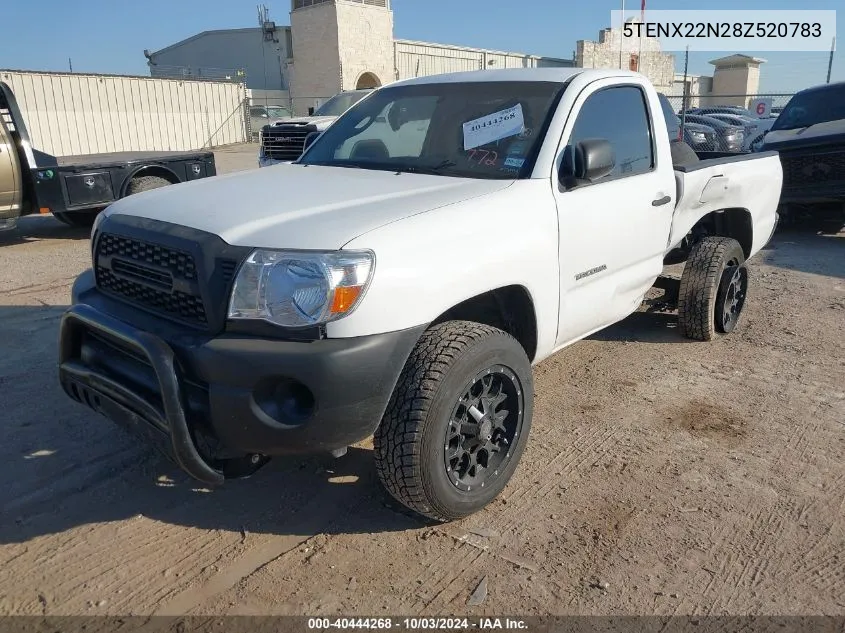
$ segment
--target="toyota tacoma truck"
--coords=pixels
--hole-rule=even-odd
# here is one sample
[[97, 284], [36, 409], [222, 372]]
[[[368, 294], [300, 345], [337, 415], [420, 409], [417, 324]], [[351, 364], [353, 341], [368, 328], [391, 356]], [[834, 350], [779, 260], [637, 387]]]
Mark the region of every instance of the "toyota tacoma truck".
[[0, 231], [14, 229], [19, 217], [32, 214], [51, 214], [63, 223], [76, 227], [90, 227], [98, 213], [112, 202], [127, 196], [173, 184], [216, 176], [215, 156], [209, 151], [187, 152], [124, 152], [75, 156], [56, 157], [34, 148], [13, 92], [8, 84], [0, 81]]
[[[92, 268], [77, 277], [60, 330], [59, 381], [69, 397], [148, 439], [197, 480], [211, 486], [253, 473], [275, 455], [343, 452], [373, 435], [375, 465], [386, 490], [409, 509], [439, 522], [476, 513], [502, 491], [517, 467], [530, 435], [535, 399], [532, 367], [561, 349], [632, 314], [653, 286], [677, 300], [679, 331], [691, 340], [708, 341], [736, 329], [748, 296], [748, 261], [768, 242], [776, 226], [782, 171], [776, 152], [718, 156], [675, 166], [657, 92], [644, 76], [628, 71], [567, 69], [516, 69], [449, 74], [408, 80], [382, 87], [347, 111], [294, 162], [148, 192], [116, 202], [100, 215], [91, 234]], [[666, 261], [686, 262], [681, 277], [664, 276]]]

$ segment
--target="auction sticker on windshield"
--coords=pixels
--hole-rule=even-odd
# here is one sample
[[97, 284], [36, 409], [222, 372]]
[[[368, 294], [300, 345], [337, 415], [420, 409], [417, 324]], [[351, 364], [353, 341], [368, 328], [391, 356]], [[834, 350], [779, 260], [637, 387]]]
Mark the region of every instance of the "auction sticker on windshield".
[[463, 123], [464, 149], [468, 150], [519, 134], [524, 130], [524, 117], [521, 103], [517, 105], [468, 122]]

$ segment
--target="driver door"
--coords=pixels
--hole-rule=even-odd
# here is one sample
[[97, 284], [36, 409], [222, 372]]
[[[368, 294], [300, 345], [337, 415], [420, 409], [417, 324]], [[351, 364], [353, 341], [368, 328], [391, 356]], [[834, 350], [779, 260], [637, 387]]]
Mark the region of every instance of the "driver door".
[[[577, 99], [564, 131], [553, 177], [553, 187], [559, 219], [560, 303], [557, 346], [562, 346], [622, 319], [637, 309], [646, 293], [661, 272], [672, 221], [676, 195], [674, 175], [666, 133], [656, 134], [657, 125], [664, 126], [660, 103], [653, 91], [649, 91], [634, 77], [629, 82], [621, 85], [618, 79], [601, 80], [589, 85]], [[566, 187], [560, 184], [559, 171], [571, 164], [562, 158], [582, 140], [597, 138], [608, 140], [615, 154], [615, 165], [611, 173], [594, 181]]]

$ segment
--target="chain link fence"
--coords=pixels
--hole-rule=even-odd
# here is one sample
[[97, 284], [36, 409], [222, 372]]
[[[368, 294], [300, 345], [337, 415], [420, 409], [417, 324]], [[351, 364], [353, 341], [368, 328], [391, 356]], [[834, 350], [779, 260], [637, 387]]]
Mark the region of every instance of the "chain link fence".
[[682, 134], [684, 141], [696, 151], [709, 151], [735, 153], [746, 153], [756, 151], [760, 146], [766, 132], [772, 127], [778, 115], [790, 100], [793, 94], [752, 94], [713, 96], [682, 95], [666, 96], [677, 119], [678, 135]]

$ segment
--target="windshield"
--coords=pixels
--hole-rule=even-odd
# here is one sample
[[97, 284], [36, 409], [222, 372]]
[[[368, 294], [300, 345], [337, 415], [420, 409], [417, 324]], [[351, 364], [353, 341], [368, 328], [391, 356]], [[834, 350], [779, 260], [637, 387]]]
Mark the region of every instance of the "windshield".
[[287, 108], [274, 106], [270, 106], [266, 109], [268, 113], [271, 118], [279, 118], [290, 117], [291, 115]]
[[821, 123], [845, 119], [845, 84], [794, 95], [772, 126], [772, 130], [783, 130], [807, 127]]
[[369, 93], [361, 90], [361, 92], [353, 92], [337, 94], [326, 102], [315, 111], [314, 116], [339, 116]]
[[492, 179], [509, 179], [526, 177], [531, 170], [554, 109], [564, 88], [563, 84], [555, 82], [469, 82], [465, 83], [419, 84], [383, 88], [348, 111], [321, 135], [297, 162], [305, 164], [351, 167]]

